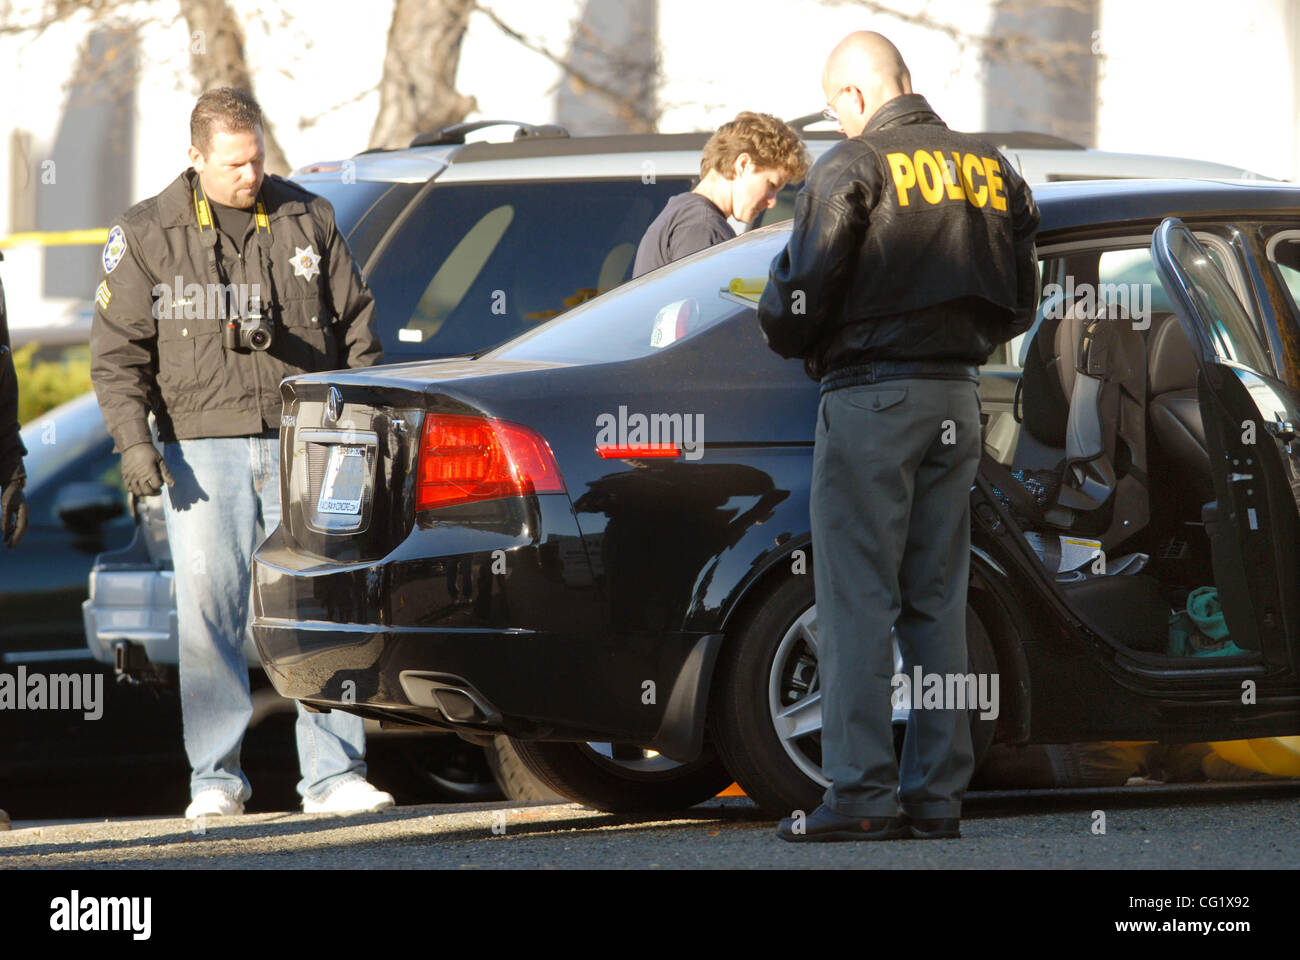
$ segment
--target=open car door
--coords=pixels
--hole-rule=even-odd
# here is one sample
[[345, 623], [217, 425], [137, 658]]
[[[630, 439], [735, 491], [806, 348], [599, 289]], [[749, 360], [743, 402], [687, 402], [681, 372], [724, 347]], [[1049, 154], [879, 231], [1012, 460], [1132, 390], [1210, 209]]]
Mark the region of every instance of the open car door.
[[1268, 665], [1296, 672], [1300, 642], [1297, 601], [1296, 538], [1300, 523], [1300, 448], [1294, 425], [1300, 422], [1300, 394], [1278, 379], [1254, 324], [1221, 271], [1187, 227], [1177, 218], [1166, 218], [1154, 233], [1151, 250], [1158, 273], [1193, 347], [1199, 365], [1198, 398], [1210, 460], [1216, 501], [1203, 511], [1212, 547], [1215, 579], [1231, 639], [1244, 650], [1260, 651]]

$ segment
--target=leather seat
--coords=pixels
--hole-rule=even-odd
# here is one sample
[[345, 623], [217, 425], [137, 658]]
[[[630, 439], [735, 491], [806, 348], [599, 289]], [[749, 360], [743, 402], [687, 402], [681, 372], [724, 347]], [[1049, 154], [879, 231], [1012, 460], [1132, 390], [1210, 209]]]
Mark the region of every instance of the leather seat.
[[1203, 423], [1197, 397], [1197, 379], [1199, 368], [1194, 349], [1177, 317], [1169, 314], [1151, 333], [1148, 348], [1149, 391], [1148, 416], [1151, 429], [1165, 455], [1191, 473], [1204, 500], [1213, 499], [1211, 466]]
[[1047, 519], [1081, 533], [1088, 532], [1100, 539], [1108, 552], [1143, 530], [1150, 517], [1146, 477], [1146, 346], [1142, 336], [1125, 317], [1091, 320], [1069, 307], [1056, 330], [1054, 349], [1057, 378], [1068, 400], [1064, 468], [1056, 505], [1068, 514], [1049, 512]]

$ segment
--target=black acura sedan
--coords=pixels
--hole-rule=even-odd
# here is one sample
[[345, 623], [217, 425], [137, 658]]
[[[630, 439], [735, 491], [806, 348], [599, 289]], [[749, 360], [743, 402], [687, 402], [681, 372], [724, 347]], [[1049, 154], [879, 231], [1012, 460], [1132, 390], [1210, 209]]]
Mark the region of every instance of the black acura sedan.
[[[255, 556], [255, 638], [269, 676], [282, 695], [395, 723], [444, 727], [474, 741], [507, 732], [530, 768], [565, 796], [605, 809], [682, 807], [709, 797], [734, 777], [772, 815], [814, 807], [824, 786], [808, 495], [818, 390], [799, 365], [768, 350], [756, 323], [754, 297], [789, 231], [782, 224], [752, 232], [623, 286], [482, 355], [292, 378], [283, 384], [282, 523]], [[1297, 590], [1300, 390], [1300, 187], [1252, 182], [1098, 181], [1040, 185], [1043, 298], [1034, 328], [992, 356], [981, 377], [985, 454], [972, 494], [972, 565], [967, 629], [972, 675], [999, 678], [995, 708], [970, 710], [978, 756], [992, 744], [1128, 740], [1197, 741], [1300, 734], [1300, 594]], [[1187, 646], [1180, 615], [1209, 590], [1221, 605], [1228, 638]]]

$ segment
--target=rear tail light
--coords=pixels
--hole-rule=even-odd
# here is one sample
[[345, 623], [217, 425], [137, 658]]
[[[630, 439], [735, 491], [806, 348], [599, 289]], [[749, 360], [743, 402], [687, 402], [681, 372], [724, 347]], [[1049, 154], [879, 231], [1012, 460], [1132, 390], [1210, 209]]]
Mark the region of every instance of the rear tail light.
[[467, 416], [431, 414], [425, 417], [418, 456], [415, 507], [417, 511], [494, 499], [564, 492], [564, 484], [554, 457], [545, 438], [525, 427], [497, 420]]

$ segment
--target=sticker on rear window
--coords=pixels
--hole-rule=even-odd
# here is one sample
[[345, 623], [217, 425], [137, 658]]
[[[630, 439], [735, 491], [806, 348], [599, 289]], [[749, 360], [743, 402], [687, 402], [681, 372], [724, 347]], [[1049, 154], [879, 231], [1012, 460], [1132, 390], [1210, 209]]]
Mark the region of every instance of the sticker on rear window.
[[699, 315], [698, 302], [693, 297], [667, 304], [657, 312], [651, 331], [650, 345], [655, 348], [661, 348], [683, 338], [689, 331], [693, 322]]

